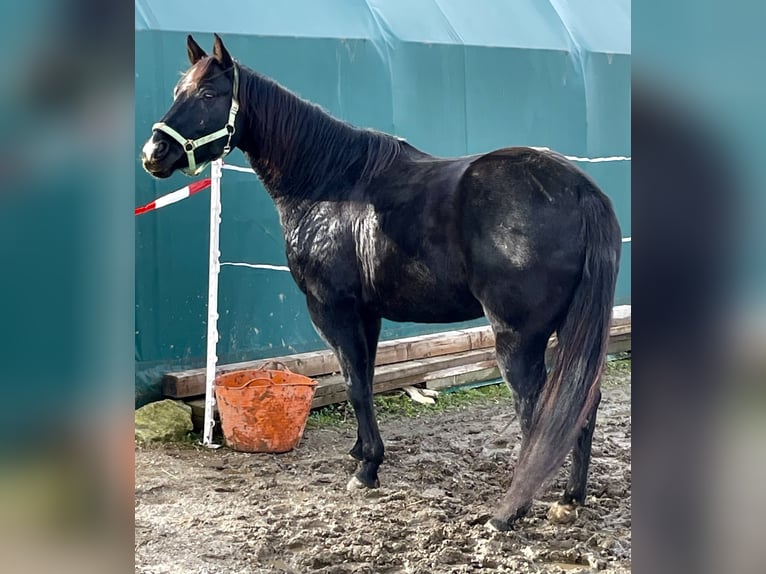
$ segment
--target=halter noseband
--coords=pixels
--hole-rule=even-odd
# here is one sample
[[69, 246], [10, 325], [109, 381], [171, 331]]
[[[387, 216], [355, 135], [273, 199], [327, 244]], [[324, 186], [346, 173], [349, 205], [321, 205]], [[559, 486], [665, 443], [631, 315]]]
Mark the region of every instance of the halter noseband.
[[232, 99], [227, 123], [224, 127], [212, 133], [193, 140], [185, 138], [178, 132], [163, 122], [155, 123], [151, 129], [161, 131], [173, 138], [182, 146], [187, 156], [189, 166], [180, 170], [187, 175], [194, 176], [202, 172], [210, 163], [209, 161], [197, 166], [194, 155], [196, 149], [206, 144], [228, 136], [228, 138], [221, 157], [225, 157], [231, 150], [231, 139], [235, 131], [235, 120], [239, 108], [238, 95], [239, 74], [237, 64], [233, 62], [233, 84]]

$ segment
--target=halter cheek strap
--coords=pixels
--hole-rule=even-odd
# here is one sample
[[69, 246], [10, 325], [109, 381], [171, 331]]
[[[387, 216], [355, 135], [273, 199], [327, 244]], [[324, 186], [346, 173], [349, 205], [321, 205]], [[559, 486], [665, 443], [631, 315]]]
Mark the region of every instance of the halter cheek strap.
[[222, 138], [227, 137], [227, 141], [222, 154], [220, 157], [224, 157], [231, 152], [231, 139], [235, 132], [235, 119], [239, 109], [238, 94], [239, 77], [238, 66], [234, 62], [233, 67], [234, 78], [233, 83], [232, 99], [228, 119], [224, 127], [209, 134], [193, 140], [185, 138], [177, 131], [163, 122], [154, 123], [152, 129], [164, 132], [180, 144], [186, 153], [188, 160], [188, 167], [181, 170], [187, 175], [191, 176], [198, 175], [210, 164], [209, 160], [198, 166], [195, 159], [195, 149]]

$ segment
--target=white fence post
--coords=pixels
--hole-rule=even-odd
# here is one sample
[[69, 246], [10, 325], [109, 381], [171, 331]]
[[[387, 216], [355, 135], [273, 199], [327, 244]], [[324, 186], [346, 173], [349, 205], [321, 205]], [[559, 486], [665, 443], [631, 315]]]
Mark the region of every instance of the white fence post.
[[204, 421], [202, 444], [209, 447], [217, 447], [213, 442], [213, 432], [215, 424], [213, 413], [215, 402], [214, 384], [217, 361], [217, 344], [219, 336], [217, 325], [218, 317], [218, 280], [220, 267], [219, 230], [221, 218], [221, 195], [222, 160], [216, 160], [211, 165], [210, 218], [209, 266], [207, 317], [206, 389]]

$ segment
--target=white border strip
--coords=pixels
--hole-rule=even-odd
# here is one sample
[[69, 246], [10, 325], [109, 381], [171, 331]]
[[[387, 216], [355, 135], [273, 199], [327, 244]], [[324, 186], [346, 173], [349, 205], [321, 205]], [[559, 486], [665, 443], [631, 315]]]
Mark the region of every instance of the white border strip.
[[[631, 156], [611, 156], [591, 158], [574, 156], [569, 156], [562, 154], [559, 155], [570, 161], [579, 162], [598, 163], [603, 162], [626, 161], [631, 161]], [[528, 146], [532, 149], [543, 151], [551, 151], [555, 153], [559, 153], [549, 147], [539, 146]]]
[[[219, 265], [222, 266], [228, 266], [245, 267], [255, 269], [260, 269], [278, 271], [283, 271], [288, 272], [290, 271], [289, 267], [285, 266], [274, 265], [266, 264], [252, 264], [241, 262], [220, 262]], [[632, 243], [632, 237], [626, 237], [622, 239], [622, 243]]]
[[605, 157], [589, 158], [573, 156], [563, 156], [567, 159], [571, 161], [578, 162], [597, 163], [604, 162], [627, 161], [631, 161], [631, 157], [627, 156], [611, 156]]
[[[611, 156], [590, 158], [586, 157], [572, 156], [562, 155], [568, 160], [576, 162], [596, 163], [624, 161], [632, 161], [631, 156]], [[247, 173], [255, 173], [255, 171], [250, 168], [227, 164], [223, 164], [222, 169]], [[532, 149], [552, 151], [551, 148], [543, 147], [532, 147]]]
[[280, 271], [290, 271], [289, 267], [283, 266], [272, 265], [266, 264], [253, 264], [237, 262], [221, 262], [219, 266], [232, 266], [247, 267], [255, 269], [262, 269]]
[[242, 167], [234, 165], [227, 164], [223, 164], [221, 169], [248, 173], [255, 173], [254, 169]]

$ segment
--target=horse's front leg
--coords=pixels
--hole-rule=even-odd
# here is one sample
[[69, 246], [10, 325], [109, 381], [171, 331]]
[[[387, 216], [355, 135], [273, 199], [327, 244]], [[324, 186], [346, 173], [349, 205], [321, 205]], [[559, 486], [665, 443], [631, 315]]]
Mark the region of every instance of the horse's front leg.
[[334, 352], [339, 362], [347, 387], [348, 396], [354, 410], [357, 421], [357, 441], [350, 453], [361, 462], [357, 471], [348, 484], [348, 489], [363, 488], [375, 488], [379, 487], [378, 469], [384, 458], [384, 447], [379, 431], [374, 413], [372, 384], [375, 356], [381, 324], [380, 317], [364, 317], [356, 310], [354, 305], [347, 302], [337, 305], [323, 304], [309, 297], [308, 307], [312, 321], [319, 332]]

